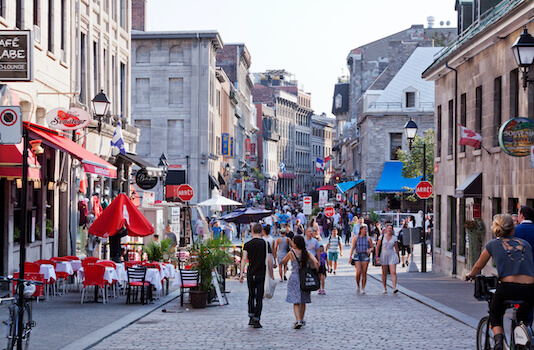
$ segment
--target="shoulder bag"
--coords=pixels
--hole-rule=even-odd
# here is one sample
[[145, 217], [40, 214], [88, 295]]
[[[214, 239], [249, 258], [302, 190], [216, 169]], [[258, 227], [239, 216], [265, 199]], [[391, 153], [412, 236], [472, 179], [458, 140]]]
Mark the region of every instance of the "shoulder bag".
[[277, 282], [272, 278], [270, 276], [268, 266], [268, 261], [269, 257], [268, 252], [268, 247], [269, 243], [265, 241], [266, 245], [266, 249], [265, 270], [265, 274], [264, 291], [264, 295], [267, 299], [271, 299], [274, 295], [275, 290]]
[[[300, 267], [299, 271], [300, 287], [302, 291], [315, 291], [320, 289], [320, 281], [318, 273], [316, 269], [310, 267], [310, 263], [309, 258], [306, 266]], [[308, 254], [308, 252], [304, 250], [303, 255], [304, 253]]]

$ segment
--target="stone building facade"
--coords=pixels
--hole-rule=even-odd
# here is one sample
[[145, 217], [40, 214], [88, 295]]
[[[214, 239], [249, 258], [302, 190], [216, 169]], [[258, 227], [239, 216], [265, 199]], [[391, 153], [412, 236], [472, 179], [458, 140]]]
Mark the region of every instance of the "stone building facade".
[[[211, 189], [219, 185], [217, 180], [221, 167], [220, 151], [221, 143], [221, 116], [218, 105], [216, 55], [223, 45], [220, 35], [216, 32], [205, 31], [195, 32], [150, 32], [132, 31], [132, 117], [141, 131], [140, 141], [138, 145], [138, 155], [153, 164], [157, 164], [162, 153], [166, 154], [169, 165], [169, 180], [180, 173], [193, 188], [195, 195], [191, 203], [198, 203], [211, 197]], [[162, 188], [158, 197], [162, 198]]]
[[323, 170], [317, 170], [316, 165], [317, 158], [324, 160], [326, 157], [332, 155], [332, 141], [334, 134], [334, 119], [326, 117], [326, 113], [321, 115], [313, 115], [311, 119], [311, 157], [310, 172], [312, 175], [310, 183], [305, 189], [309, 193], [317, 188], [329, 183], [333, 173], [333, 165], [334, 161], [330, 161], [325, 165]]
[[[516, 157], [508, 155], [499, 146], [499, 129], [507, 121], [516, 117], [534, 118], [534, 86], [530, 84], [523, 90], [521, 82], [522, 77], [510, 48], [525, 28], [534, 34], [534, 26], [531, 21], [531, 14], [534, 9], [534, 3], [530, 1], [502, 1], [489, 8], [483, 17], [487, 20], [477, 22], [474, 26], [460, 25], [464, 30], [462, 38], [452, 43], [424, 72], [423, 77], [435, 83], [435, 99], [436, 107], [434, 120], [436, 127], [435, 141], [434, 232], [433, 243], [434, 247], [433, 270], [447, 274], [462, 276], [470, 270], [477, 256], [470, 258], [464, 222], [478, 218], [484, 222], [485, 232], [482, 238], [482, 246], [494, 237], [490, 229], [493, 215], [500, 213], [517, 213], [520, 205], [534, 205], [534, 172], [529, 163], [529, 157]], [[482, 135], [482, 148], [476, 149], [470, 146], [459, 146], [459, 123]], [[496, 273], [492, 266], [488, 266], [483, 274]]]

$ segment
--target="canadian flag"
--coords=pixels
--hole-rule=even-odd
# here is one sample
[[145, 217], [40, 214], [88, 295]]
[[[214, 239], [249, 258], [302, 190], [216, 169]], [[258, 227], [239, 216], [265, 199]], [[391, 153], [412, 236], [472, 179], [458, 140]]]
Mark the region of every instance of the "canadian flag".
[[460, 126], [461, 130], [460, 131], [460, 136], [459, 145], [467, 145], [471, 146], [475, 148], [479, 148], [481, 144], [482, 138], [483, 137], [479, 134], [461, 125]]

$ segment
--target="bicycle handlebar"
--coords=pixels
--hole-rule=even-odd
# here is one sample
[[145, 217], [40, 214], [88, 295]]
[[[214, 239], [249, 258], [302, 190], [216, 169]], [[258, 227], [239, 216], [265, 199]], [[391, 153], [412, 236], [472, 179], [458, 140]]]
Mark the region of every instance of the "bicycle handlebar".
[[23, 279], [15, 278], [11, 276], [0, 276], [0, 282], [9, 282], [13, 281], [30, 283], [31, 284], [44, 284], [43, 282], [32, 280], [27, 280]]

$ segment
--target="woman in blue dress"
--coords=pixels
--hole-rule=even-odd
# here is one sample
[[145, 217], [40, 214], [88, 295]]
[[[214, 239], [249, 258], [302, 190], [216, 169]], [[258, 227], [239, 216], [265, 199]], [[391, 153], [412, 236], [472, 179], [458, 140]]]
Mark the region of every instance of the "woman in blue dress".
[[294, 326], [295, 329], [300, 329], [305, 324], [304, 317], [307, 303], [311, 303], [310, 292], [300, 290], [300, 282], [299, 273], [300, 267], [306, 266], [309, 261], [314, 264], [315, 268], [319, 269], [319, 263], [315, 257], [310, 253], [306, 249], [304, 237], [299, 235], [295, 235], [292, 242], [292, 249], [284, 258], [280, 264], [285, 265], [291, 260], [292, 267], [292, 271], [288, 281], [286, 302], [292, 303], [296, 319]]

